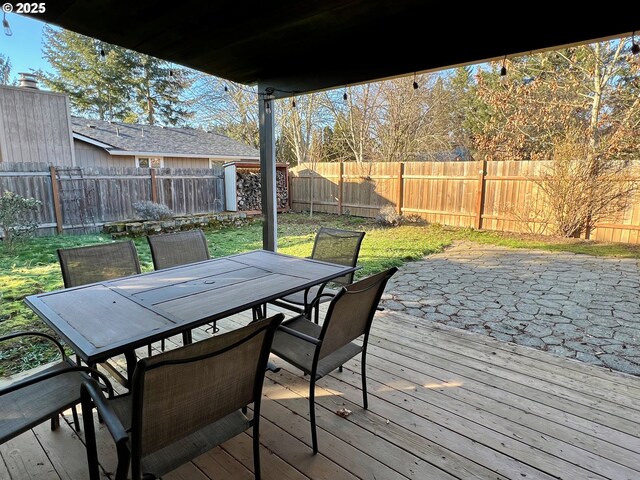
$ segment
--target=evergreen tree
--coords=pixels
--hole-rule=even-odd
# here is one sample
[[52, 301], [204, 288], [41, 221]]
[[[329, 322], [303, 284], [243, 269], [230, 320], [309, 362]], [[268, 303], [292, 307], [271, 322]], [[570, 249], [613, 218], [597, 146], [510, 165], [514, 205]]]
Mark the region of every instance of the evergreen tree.
[[69, 97], [73, 114], [105, 120], [125, 121], [133, 112], [131, 97], [131, 56], [124, 48], [103, 44], [105, 43], [70, 31], [44, 26], [44, 37], [43, 56], [50, 64], [55, 73], [39, 73], [44, 85], [55, 91], [66, 93]]
[[54, 91], [64, 92], [69, 95], [72, 110], [74, 114], [96, 118], [102, 120], [175, 125], [184, 122], [192, 116], [188, 103], [181, 98], [183, 92], [192, 84], [192, 74], [188, 69], [169, 68], [166, 62], [72, 32], [46, 26], [44, 32], [43, 56], [51, 65], [54, 73], [40, 73], [43, 83]]
[[0, 54], [0, 84], [5, 85], [10, 84], [11, 64], [9, 57], [5, 56], [4, 54]]
[[138, 114], [137, 122], [153, 125], [157, 123], [176, 125], [184, 122], [193, 116], [193, 112], [188, 108], [190, 103], [181, 98], [182, 93], [192, 85], [194, 78], [190, 70], [168, 67], [166, 62], [156, 58], [132, 52], [131, 56], [132, 66], [131, 71], [133, 92]]

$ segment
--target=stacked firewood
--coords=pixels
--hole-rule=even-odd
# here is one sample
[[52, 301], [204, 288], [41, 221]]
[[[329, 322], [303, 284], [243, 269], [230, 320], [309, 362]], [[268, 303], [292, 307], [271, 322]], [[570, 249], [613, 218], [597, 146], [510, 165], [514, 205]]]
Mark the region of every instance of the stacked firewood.
[[[242, 211], [261, 210], [261, 184], [259, 171], [238, 171], [236, 174], [236, 184], [237, 206], [238, 210]], [[288, 206], [288, 200], [287, 181], [285, 172], [281, 170], [276, 170], [276, 196], [278, 209], [286, 209]]]

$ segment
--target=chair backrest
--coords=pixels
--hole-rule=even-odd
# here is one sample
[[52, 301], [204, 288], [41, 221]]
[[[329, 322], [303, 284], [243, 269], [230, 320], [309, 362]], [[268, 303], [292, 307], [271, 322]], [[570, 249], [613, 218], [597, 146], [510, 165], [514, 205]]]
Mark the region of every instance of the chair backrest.
[[320, 336], [321, 343], [315, 360], [319, 360], [341, 348], [362, 335], [368, 336], [375, 312], [387, 282], [397, 271], [396, 266], [392, 268], [349, 285], [341, 288], [329, 305]]
[[131, 434], [132, 450], [132, 467], [135, 463], [133, 459], [140, 459], [174, 443], [254, 402], [254, 419], [260, 410], [259, 404], [264, 376], [274, 334], [284, 316], [279, 314], [272, 317], [254, 322], [242, 328], [151, 357], [143, 359], [137, 364], [132, 381], [133, 418]]
[[78, 286], [96, 282], [118, 278], [140, 273], [141, 271], [136, 249], [132, 240], [64, 249], [57, 250], [65, 288]]
[[196, 229], [166, 234], [152, 235], [147, 237], [151, 251], [154, 268], [156, 270], [207, 260], [210, 258], [209, 252], [206, 239], [202, 230]]
[[[356, 266], [360, 248], [365, 232], [344, 230], [325, 227], [321, 227], [316, 236], [312, 253], [311, 258], [328, 262], [352, 267]], [[354, 274], [351, 273], [333, 280], [331, 282], [340, 285], [348, 285], [352, 283]]]

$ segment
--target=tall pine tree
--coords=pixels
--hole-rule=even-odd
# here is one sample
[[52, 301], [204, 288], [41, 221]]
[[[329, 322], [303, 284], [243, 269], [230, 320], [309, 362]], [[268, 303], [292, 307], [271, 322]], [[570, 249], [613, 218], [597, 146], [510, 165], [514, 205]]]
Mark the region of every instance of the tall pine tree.
[[171, 68], [164, 61], [90, 38], [67, 30], [45, 27], [43, 54], [53, 68], [53, 73], [40, 72], [43, 83], [54, 91], [64, 92], [69, 95], [72, 110], [74, 114], [110, 121], [117, 121], [175, 125], [186, 122], [192, 115], [188, 108], [189, 104], [181, 98], [185, 90], [191, 86], [192, 74], [188, 69]]

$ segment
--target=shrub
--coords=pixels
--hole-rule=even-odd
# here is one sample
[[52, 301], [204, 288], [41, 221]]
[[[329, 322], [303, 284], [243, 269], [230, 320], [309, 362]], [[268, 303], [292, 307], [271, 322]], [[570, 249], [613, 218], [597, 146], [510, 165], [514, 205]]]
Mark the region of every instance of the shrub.
[[413, 214], [406, 216], [399, 214], [393, 206], [389, 205], [381, 208], [375, 219], [376, 222], [385, 226], [397, 226], [409, 224], [422, 224], [426, 223], [423, 218], [418, 215]]
[[382, 225], [389, 226], [399, 226], [401, 223], [401, 214], [399, 214], [393, 206], [388, 205], [381, 208], [375, 218], [376, 222]]
[[137, 202], [132, 205], [135, 211], [137, 216], [144, 220], [161, 220], [168, 219], [173, 217], [173, 213], [166, 205], [152, 202], [153, 201], [140, 201], [142, 202]]
[[13, 251], [16, 242], [33, 236], [38, 226], [33, 214], [43, 202], [32, 198], [25, 198], [18, 194], [6, 190], [0, 198], [0, 229], [3, 235], [3, 243], [5, 251]]

